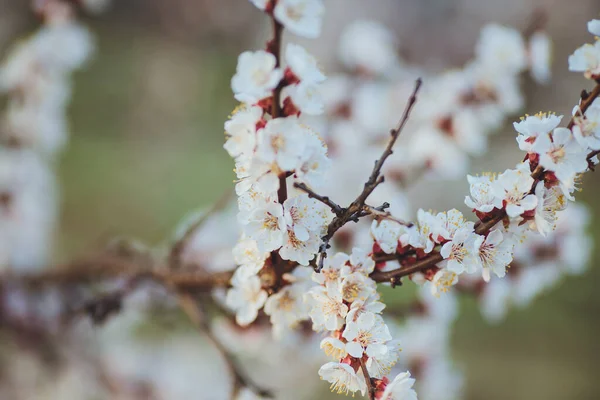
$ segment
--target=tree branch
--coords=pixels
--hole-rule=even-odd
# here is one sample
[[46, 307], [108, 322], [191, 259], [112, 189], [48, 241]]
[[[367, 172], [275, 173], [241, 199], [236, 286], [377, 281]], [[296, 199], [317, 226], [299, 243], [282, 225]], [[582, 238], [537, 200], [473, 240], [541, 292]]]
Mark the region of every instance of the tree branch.
[[360, 359], [360, 364], [362, 372], [366, 382], [368, 395], [369, 400], [375, 400], [375, 389], [373, 386], [368, 370], [364, 361], [362, 357]]
[[270, 391], [259, 386], [246, 376], [236, 362], [233, 356], [229, 351], [217, 338], [213, 333], [209, 324], [205, 317], [206, 313], [200, 307], [194, 298], [188, 294], [182, 294], [176, 293], [179, 305], [194, 326], [210, 340], [213, 345], [221, 354], [227, 365], [233, 379], [233, 390], [231, 396], [232, 400], [236, 398], [238, 393], [242, 388], [247, 387], [260, 396], [272, 398], [273, 396]]
[[[444, 259], [437, 251], [428, 256], [419, 260], [412, 265], [385, 272], [379, 271], [374, 272], [369, 276], [377, 282], [390, 282], [393, 284], [397, 283], [399, 279], [417, 272], [425, 271], [434, 267]], [[500, 222], [507, 217], [505, 210], [501, 210], [496, 216], [487, 221], [478, 221], [475, 225], [475, 232], [480, 235], [486, 235]], [[580, 115], [584, 115], [587, 110], [596, 98], [600, 97], [600, 81], [590, 93], [583, 91], [580, 106]], [[529, 193], [533, 193], [537, 184], [542, 178], [544, 173], [546, 172], [542, 166], [537, 166], [535, 170], [530, 174], [534, 181]], [[404, 255], [394, 255], [393, 259], [390, 254], [389, 257], [374, 258], [378, 261], [395, 260], [401, 260]], [[573, 116], [566, 127], [571, 130], [575, 123], [575, 116]], [[595, 151], [588, 154], [588, 160], [598, 153]]]
[[336, 215], [328, 227], [326, 235], [322, 237], [322, 242], [319, 248], [319, 260], [317, 266], [317, 270], [321, 270], [323, 266], [324, 260], [327, 256], [327, 250], [330, 246], [329, 244], [335, 233], [347, 223], [351, 221], [358, 222], [359, 218], [363, 216], [365, 202], [374, 189], [385, 180], [381, 174], [381, 170], [386, 160], [393, 152], [393, 147], [407, 122], [413, 107], [416, 102], [418, 92], [422, 84], [422, 80], [420, 78], [416, 80], [414, 89], [406, 104], [403, 114], [398, 124], [390, 133], [390, 139], [380, 158], [376, 161], [373, 169], [362, 191], [352, 203], [347, 208], [343, 208], [340, 213]]

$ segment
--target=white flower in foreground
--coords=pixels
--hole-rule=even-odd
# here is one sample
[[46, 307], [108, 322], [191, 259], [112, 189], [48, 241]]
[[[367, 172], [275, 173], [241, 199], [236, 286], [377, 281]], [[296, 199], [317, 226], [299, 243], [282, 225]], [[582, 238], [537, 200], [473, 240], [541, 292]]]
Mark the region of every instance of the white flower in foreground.
[[258, 207], [249, 215], [247, 224], [244, 227], [244, 231], [247, 236], [255, 240], [258, 246], [259, 251], [269, 252], [282, 246], [287, 230], [282, 206], [274, 202], [269, 202]]
[[320, 348], [324, 351], [326, 355], [338, 361], [346, 357], [347, 353], [346, 348], [346, 344], [340, 340], [333, 337], [327, 337], [322, 340], [320, 344]]
[[310, 83], [320, 83], [325, 81], [326, 77], [320, 69], [316, 58], [306, 51], [304, 47], [293, 43], [289, 43], [286, 48], [285, 54], [287, 65], [294, 74], [301, 82]]
[[257, 275], [252, 275], [252, 271], [245, 270], [243, 267], [239, 267], [231, 281], [232, 288], [228, 290], [226, 298], [226, 305], [232, 308], [236, 313], [236, 321], [240, 326], [245, 326], [251, 323], [256, 319], [259, 309], [264, 305], [268, 295], [262, 288], [260, 279]]
[[549, 83], [551, 75], [552, 44], [550, 38], [545, 32], [537, 31], [531, 36], [529, 44], [529, 54], [530, 72], [535, 81], [542, 84]]
[[387, 254], [395, 254], [401, 234], [404, 233], [403, 226], [396, 222], [389, 220], [380, 220], [382, 221], [373, 220], [371, 227], [371, 235], [382, 251]]
[[506, 233], [503, 234], [500, 230], [496, 229], [489, 233], [485, 240], [479, 248], [478, 256], [482, 272], [483, 279], [487, 282], [489, 282], [492, 272], [499, 277], [504, 277], [506, 272], [506, 268], [512, 261], [514, 242]]
[[321, 115], [324, 111], [324, 105], [323, 98], [320, 91], [320, 87], [315, 84], [307, 82], [302, 82], [298, 84], [288, 86], [283, 90], [282, 99], [289, 97], [297, 109], [302, 113], [308, 115]]
[[291, 171], [299, 167], [305, 153], [307, 133], [302, 129], [296, 117], [288, 117], [286, 118], [278, 118], [268, 121], [265, 127], [258, 132], [258, 138], [257, 155], [259, 159], [267, 163], [275, 162], [282, 171]]
[[575, 72], [583, 72], [585, 77], [588, 79], [595, 79], [600, 76], [600, 41], [596, 41], [593, 45], [589, 44], [585, 44], [579, 48], [568, 58], [569, 70]]
[[349, 260], [349, 256], [344, 253], [340, 252], [331, 257], [325, 258], [323, 267], [320, 272], [314, 272], [312, 277], [314, 281], [328, 288], [334, 287], [338, 290], [341, 277], [342, 266]]
[[476, 177], [467, 174], [467, 179], [470, 185], [470, 196], [465, 196], [465, 204], [472, 209], [485, 213], [492, 211], [495, 208], [494, 203], [495, 197], [493, 189], [493, 181], [496, 179], [490, 174]]
[[524, 163], [514, 170], [507, 170], [499, 176], [493, 185], [493, 189], [495, 197], [495, 206], [500, 209], [505, 207], [507, 215], [511, 218], [516, 218], [526, 212], [534, 209], [537, 205], [537, 199], [534, 194], [529, 194], [533, 184], [534, 180], [527, 171], [529, 163]]
[[237, 157], [242, 155], [251, 156], [256, 144], [256, 126], [258, 121], [262, 118], [263, 110], [259, 107], [244, 108], [234, 113], [230, 119], [225, 124], [225, 132], [228, 137], [224, 147], [231, 157]]
[[340, 288], [344, 301], [351, 303], [357, 300], [364, 300], [375, 293], [376, 293], [376, 283], [366, 275], [362, 273], [357, 272], [345, 275], [340, 284]]
[[436, 218], [439, 222], [440, 228], [439, 232], [434, 232], [434, 240], [439, 243], [445, 240], [451, 240], [455, 233], [460, 229], [473, 229], [473, 222], [466, 221], [462, 213], [456, 209], [452, 209], [446, 212], [441, 212], [436, 215]]
[[279, 83], [283, 75], [282, 71], [276, 67], [276, 57], [272, 54], [262, 50], [254, 52], [246, 51], [239, 55], [236, 73], [231, 80], [231, 86], [237, 100], [246, 103], [253, 104], [266, 97], [270, 96], [272, 91]]
[[600, 20], [596, 19], [593, 19], [587, 23], [587, 28], [590, 33], [596, 36], [600, 36]]
[[458, 274], [447, 269], [443, 268], [436, 272], [431, 281], [430, 290], [431, 294], [436, 297], [439, 297], [440, 293], [447, 293], [451, 287], [458, 283]]
[[561, 181], [570, 179], [574, 175], [586, 171], [588, 167], [587, 156], [587, 151], [580, 146], [573, 136], [570, 130], [566, 128], [556, 128], [553, 132], [551, 137], [548, 135], [539, 136], [531, 150], [539, 154], [540, 158], [539, 163], [546, 169], [554, 172], [557, 178]]
[[472, 227], [460, 229], [456, 232], [452, 240], [443, 245], [440, 253], [446, 261], [445, 267], [450, 271], [459, 274], [466, 272], [470, 274], [475, 272], [477, 268], [477, 261], [475, 257], [481, 244], [485, 238], [474, 233]]
[[534, 115], [528, 115], [520, 120], [522, 121], [513, 123], [513, 127], [520, 135], [516, 137], [519, 144], [519, 148], [524, 151], [530, 151], [533, 143], [538, 136], [549, 133], [556, 128], [560, 124], [562, 117], [551, 113], [543, 113], [541, 112]]
[[574, 125], [572, 129], [574, 137], [581, 146], [586, 149], [596, 150], [600, 150], [600, 102], [597, 98], [582, 116], [582, 114], [578, 106], [575, 108], [574, 117], [573, 115]]
[[380, 300], [379, 294], [375, 292], [365, 299], [357, 299], [351, 303], [350, 308], [346, 317], [346, 324], [356, 322], [359, 317], [364, 314], [378, 314], [382, 312], [386, 305], [378, 300]]
[[399, 341], [395, 340], [390, 340], [384, 345], [388, 348], [386, 352], [368, 357], [366, 364], [367, 369], [371, 377], [380, 379], [389, 374], [391, 369], [398, 361], [402, 349], [401, 349]]
[[271, 0], [248, 0], [259, 9], [264, 11]]
[[374, 271], [375, 265], [374, 260], [370, 257], [368, 252], [363, 249], [358, 247], [354, 247], [351, 254], [349, 259], [349, 263], [344, 264], [342, 267], [342, 276], [347, 276], [351, 274], [358, 273], [367, 276]]
[[311, 289], [307, 295], [307, 300], [311, 307], [310, 314], [313, 324], [313, 330], [318, 331], [325, 330], [334, 331], [339, 329], [344, 325], [346, 316], [348, 311], [348, 306], [343, 303], [342, 295], [336, 288], [328, 289], [322, 286], [318, 286]]
[[285, 287], [278, 292], [270, 296], [267, 300], [264, 306], [265, 313], [270, 316], [270, 320], [273, 326], [274, 337], [282, 338], [287, 329], [294, 328], [299, 322], [308, 316], [308, 312], [307, 307], [303, 299], [304, 291], [304, 284], [300, 283], [298, 284], [292, 284]]
[[284, 202], [285, 217], [288, 227], [292, 228], [299, 240], [308, 240], [310, 231], [319, 234], [328, 224], [331, 218], [331, 214], [326, 206], [322, 203], [314, 199], [312, 199], [304, 193], [297, 196], [289, 198]]
[[477, 61], [491, 71], [503, 73], [512, 73], [516, 74], [524, 70], [527, 65], [527, 57], [524, 40], [520, 32], [515, 29], [496, 24], [488, 24], [482, 29], [480, 38], [475, 48]]
[[274, 15], [276, 19], [294, 34], [308, 38], [317, 38], [321, 32], [322, 18], [324, 11], [324, 6], [321, 0], [279, 0], [276, 5], [274, 11]]
[[327, 147], [318, 135], [308, 129], [303, 127], [305, 131], [305, 147], [302, 160], [295, 172], [295, 177], [301, 179], [310, 185], [318, 187], [323, 186], [325, 175], [331, 165], [331, 161], [327, 155]]
[[382, 317], [378, 315], [369, 313], [365, 313], [358, 317], [357, 321], [349, 323], [346, 327], [342, 335], [347, 340], [346, 347], [347, 352], [353, 357], [358, 358], [362, 357], [364, 351], [369, 356], [375, 356], [387, 353], [386, 342], [392, 339], [390, 332]]
[[283, 260], [288, 260], [295, 261], [302, 265], [308, 266], [309, 263], [315, 256], [318, 251], [320, 242], [318, 236], [312, 234], [305, 240], [300, 240], [296, 235], [293, 230], [289, 229], [287, 231], [287, 237], [279, 253]]
[[538, 204], [536, 210], [532, 228], [538, 230], [540, 234], [545, 236], [553, 231], [556, 226], [557, 212], [565, 209], [567, 205], [567, 200], [561, 189], [557, 185], [547, 190], [543, 181], [538, 183], [535, 190], [535, 194], [538, 199]]
[[397, 375], [392, 382], [388, 383], [383, 393], [379, 400], [417, 400], [417, 394], [413, 388], [412, 388], [415, 382], [415, 380], [411, 377], [410, 372], [405, 372]]
[[368, 71], [377, 74], [382, 74], [390, 71], [399, 64], [396, 36], [386, 27], [377, 21], [361, 20], [353, 23], [344, 30], [340, 39], [338, 51], [340, 59], [345, 66], [353, 70]]
[[358, 376], [354, 370], [349, 364], [331, 362], [322, 366], [319, 370], [319, 375], [322, 379], [331, 383], [331, 390], [339, 394], [347, 394], [359, 391], [364, 395], [367, 389], [364, 377]]
[[414, 247], [423, 249], [425, 253], [429, 253], [433, 250], [436, 240], [439, 236], [445, 237], [450, 235], [443, 227], [440, 220], [435, 217], [432, 213], [419, 209], [417, 214], [418, 224], [418, 230], [411, 231], [411, 236], [409, 239], [409, 243]]

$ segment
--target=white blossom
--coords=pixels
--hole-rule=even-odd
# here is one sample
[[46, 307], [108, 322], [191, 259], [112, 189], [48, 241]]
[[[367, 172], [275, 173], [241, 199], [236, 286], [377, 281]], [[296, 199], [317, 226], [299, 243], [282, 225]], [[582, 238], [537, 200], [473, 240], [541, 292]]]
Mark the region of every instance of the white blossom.
[[600, 149], [600, 102], [597, 98], [587, 110], [583, 116], [578, 105], [575, 109], [573, 118], [574, 122], [574, 125], [572, 129], [573, 134], [578, 143], [585, 149], [598, 150]]
[[354, 370], [350, 365], [343, 363], [330, 362], [322, 366], [319, 370], [319, 375], [322, 379], [331, 383], [331, 390], [339, 394], [347, 394], [359, 391], [364, 395], [367, 388], [365, 380], [362, 376], [358, 376]]
[[346, 347], [347, 352], [353, 357], [358, 358], [362, 357], [364, 351], [369, 356], [375, 356], [387, 353], [386, 342], [392, 339], [390, 332], [382, 317], [378, 315], [365, 313], [358, 317], [357, 321], [347, 324], [342, 336], [347, 340]]
[[516, 218], [527, 211], [533, 210], [537, 204], [537, 199], [534, 194], [529, 194], [533, 184], [534, 180], [527, 171], [529, 163], [524, 163], [518, 169], [512, 170], [507, 170], [496, 179], [493, 184], [493, 189], [495, 197], [495, 206], [498, 208], [506, 208], [507, 215], [511, 218]]
[[225, 124], [225, 132], [228, 137], [224, 147], [232, 158], [244, 155], [251, 156], [256, 144], [256, 126], [258, 121], [262, 118], [263, 112], [260, 107], [244, 108], [234, 113], [230, 119]]
[[473, 227], [459, 229], [455, 234], [452, 240], [444, 244], [441, 249], [440, 253], [446, 261], [445, 266], [449, 271], [459, 274], [466, 272], [470, 274], [475, 272], [477, 268], [477, 264], [476, 255], [485, 237], [473, 233]]
[[590, 33], [596, 36], [600, 36], [600, 20], [596, 19], [593, 19], [587, 23], [587, 28]]
[[518, 122], [513, 123], [514, 128], [519, 134], [517, 141], [519, 144], [519, 148], [524, 151], [530, 151], [534, 141], [538, 136], [546, 134], [552, 131], [560, 124], [562, 117], [551, 113], [543, 113], [539, 113], [534, 115], [527, 115]]
[[476, 177], [467, 174], [467, 179], [470, 185], [470, 196], [465, 196], [465, 204], [474, 210], [486, 213], [492, 211], [495, 207], [494, 203], [495, 199], [493, 188], [493, 184], [495, 177], [489, 174]]
[[570, 71], [579, 72], [583, 72], [585, 77], [588, 79], [596, 79], [600, 74], [600, 41], [596, 41], [593, 45], [589, 44], [585, 44], [579, 48], [568, 58], [569, 68]]
[[231, 86], [237, 100], [243, 102], [253, 104], [266, 97], [270, 96], [272, 91], [279, 83], [283, 75], [282, 70], [276, 67], [276, 59], [274, 55], [265, 51], [260, 50], [255, 52], [247, 51], [239, 55], [236, 73], [231, 80]]
[[298, 110], [299, 111], [307, 115], [321, 115], [324, 111], [324, 102], [318, 85], [304, 81], [297, 84], [288, 86], [282, 91], [282, 99], [289, 97]]
[[564, 210], [567, 207], [566, 198], [561, 189], [557, 186], [547, 189], [544, 184], [544, 182], [539, 182], [535, 189], [535, 194], [538, 200], [538, 205], [536, 209], [535, 215], [532, 228], [538, 230], [540, 234], [545, 236], [555, 229], [557, 216], [557, 212]]
[[326, 355], [338, 361], [346, 357], [347, 353], [346, 348], [346, 344], [340, 340], [333, 337], [327, 337], [322, 340], [320, 344], [320, 348], [324, 351]]
[[327, 288], [318, 286], [311, 289], [307, 296], [307, 300], [311, 306], [310, 315], [313, 322], [313, 330], [317, 331], [326, 330], [332, 331], [340, 329], [344, 325], [346, 316], [348, 311], [348, 307], [343, 301], [341, 292], [335, 288]]
[[294, 74], [301, 82], [313, 84], [324, 82], [326, 78], [325, 76], [319, 67], [316, 58], [306, 51], [304, 47], [293, 43], [289, 43], [286, 48], [285, 54], [287, 65]]
[[265, 127], [258, 132], [257, 158], [267, 163], [276, 163], [279, 168], [283, 171], [290, 171], [294, 170], [300, 166], [305, 154], [305, 149], [307, 144], [306, 139], [307, 133], [303, 130], [296, 117], [289, 117], [285, 118], [278, 118], [268, 121]]
[[554, 172], [559, 181], [568, 180], [574, 175], [585, 171], [588, 167], [587, 158], [587, 151], [580, 146], [573, 136], [570, 130], [565, 128], [557, 128], [552, 132], [552, 136], [548, 135], [543, 135], [538, 138], [531, 149], [540, 155], [540, 165], [546, 169]]
[[492, 271], [499, 277], [504, 277], [506, 273], [506, 267], [511, 263], [514, 244], [513, 240], [506, 234], [497, 229], [493, 229], [487, 236], [479, 248], [478, 254], [480, 265], [482, 269], [482, 275], [485, 281], [489, 282]]
[[226, 304], [236, 312], [236, 321], [240, 326], [245, 326], [253, 322], [256, 318], [259, 310], [266, 302], [268, 295], [262, 288], [260, 278], [253, 274], [253, 270], [248, 270], [239, 266], [231, 281], [232, 288], [227, 291]]
[[380, 399], [383, 400], [417, 400], [417, 394], [412, 387], [413, 387], [415, 381], [411, 376], [410, 372], [404, 372], [397, 375], [392, 382], [388, 383]]
[[278, 0], [274, 10], [274, 15], [277, 20], [293, 33], [297, 35], [313, 39], [319, 36], [321, 32], [322, 18], [324, 11], [322, 0]]
[[262, 252], [268, 252], [276, 249], [280, 247], [284, 244], [284, 239], [287, 232], [283, 208], [280, 204], [273, 202], [267, 202], [253, 210], [249, 216], [248, 221], [244, 227], [244, 231], [247, 236], [255, 240], [258, 246], [258, 250]]

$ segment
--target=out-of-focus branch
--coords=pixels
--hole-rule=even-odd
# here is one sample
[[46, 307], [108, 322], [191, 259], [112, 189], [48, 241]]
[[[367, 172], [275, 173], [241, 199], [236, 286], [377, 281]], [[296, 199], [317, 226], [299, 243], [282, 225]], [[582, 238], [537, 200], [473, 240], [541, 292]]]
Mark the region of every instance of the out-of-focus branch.
[[15, 283], [28, 286], [69, 285], [70, 284], [79, 285], [96, 282], [102, 279], [146, 279], [173, 285], [180, 290], [195, 292], [196, 291], [206, 291], [216, 287], [228, 287], [233, 271], [213, 272], [204, 272], [174, 271], [162, 266], [154, 266], [140, 263], [113, 255], [99, 255], [99, 256], [76, 261], [64, 266], [60, 266], [39, 272], [23, 274], [5, 273], [0, 275], [0, 284]]
[[263, 397], [273, 397], [270, 391], [259, 386], [246, 376], [236, 362], [233, 356], [229, 351], [212, 332], [210, 325], [206, 318], [206, 314], [201, 308], [194, 297], [188, 294], [177, 294], [178, 302], [181, 308], [195, 327], [210, 340], [213, 345], [222, 355], [233, 378], [233, 389], [231, 397], [234, 400], [241, 389], [247, 387], [257, 394]]

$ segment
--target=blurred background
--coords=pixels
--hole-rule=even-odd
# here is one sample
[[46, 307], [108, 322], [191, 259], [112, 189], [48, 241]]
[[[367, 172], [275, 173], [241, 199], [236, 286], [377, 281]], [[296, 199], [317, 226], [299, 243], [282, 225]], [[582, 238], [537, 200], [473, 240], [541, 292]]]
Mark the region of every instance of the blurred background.
[[[55, 261], [61, 262], [97, 249], [114, 236], [134, 237], [151, 244], [159, 244], [169, 236], [179, 221], [191, 210], [210, 205], [233, 183], [232, 161], [223, 149], [223, 123], [235, 105], [229, 86], [239, 52], [262, 45], [268, 36], [266, 19], [245, 0], [115, 0], [104, 14], [81, 17], [97, 37], [97, 53], [90, 65], [75, 76], [73, 101], [70, 107], [71, 140], [60, 162], [61, 212], [56, 242]], [[498, 327], [484, 323], [472, 299], [462, 299], [461, 315], [454, 329], [454, 360], [466, 373], [466, 399], [600, 399], [600, 383], [596, 367], [600, 351], [600, 293], [596, 286], [600, 279], [600, 228], [592, 222], [596, 250], [587, 273], [579, 277], [568, 277], [560, 287], [543, 295], [525, 310], [513, 311]], [[592, 0], [399, 0], [325, 0], [327, 11], [323, 38], [316, 41], [300, 41], [321, 60], [326, 72], [335, 72], [339, 65], [332, 55], [343, 26], [358, 17], [380, 20], [396, 32], [405, 59], [435, 71], [462, 65], [472, 54], [481, 26], [493, 21], [519, 28], [526, 27], [532, 12], [541, 7], [549, 16], [547, 28], [555, 46], [552, 82], [548, 86], [527, 85], [527, 113], [548, 109], [567, 116], [587, 82], [578, 74], [567, 72], [567, 55], [590, 38], [584, 24], [599, 14], [600, 2]], [[26, 2], [0, 0], [0, 50], [5, 51], [11, 42], [36, 28], [37, 24]], [[468, 183], [461, 181], [411, 188], [411, 200], [416, 206], [440, 208], [462, 204]], [[490, 153], [473, 164], [473, 170], [503, 170], [521, 157], [514, 140], [515, 133], [509, 125], [493, 138]], [[587, 174], [578, 198], [590, 206], [594, 221], [600, 220], [599, 174]]]

